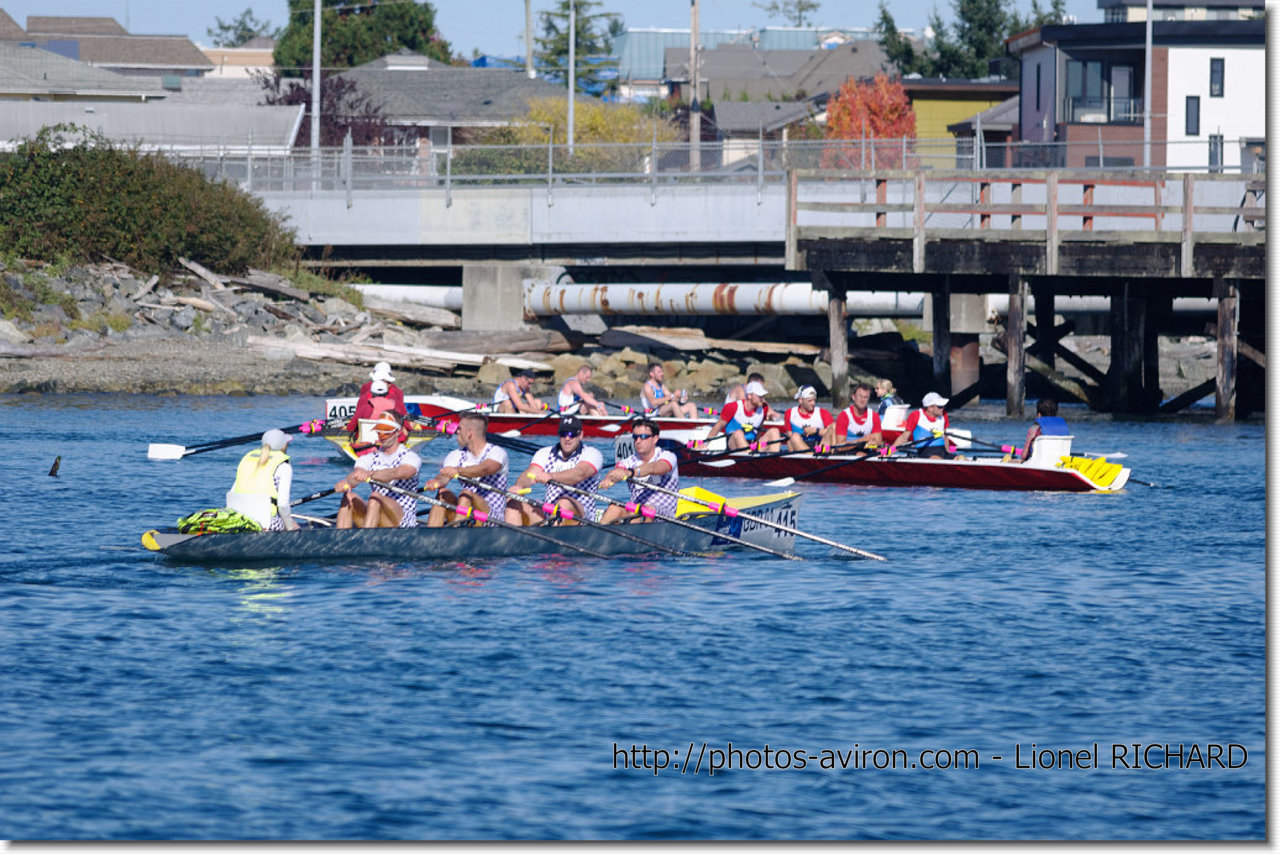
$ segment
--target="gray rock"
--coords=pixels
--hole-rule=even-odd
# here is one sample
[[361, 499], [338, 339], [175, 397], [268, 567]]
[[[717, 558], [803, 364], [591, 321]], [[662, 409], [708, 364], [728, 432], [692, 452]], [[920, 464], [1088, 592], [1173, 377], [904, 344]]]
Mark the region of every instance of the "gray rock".
[[11, 321], [7, 319], [0, 319], [0, 341], [12, 344], [23, 344], [31, 341], [31, 336], [19, 328]]
[[309, 303], [304, 304], [299, 304], [298, 307], [302, 314], [309, 320], [318, 324], [324, 323], [326, 319], [326, 314]]
[[417, 334], [412, 331], [399, 327], [392, 326], [383, 330], [382, 335], [383, 343], [393, 345], [415, 347], [419, 345]]
[[151, 318], [160, 323], [164, 323], [168, 322], [174, 313], [174, 309], [170, 307], [162, 307], [148, 310]]
[[183, 330], [189, 330], [194, 325], [196, 314], [194, 307], [184, 306], [173, 313], [170, 319], [170, 324], [175, 328]]
[[476, 380], [483, 385], [495, 387], [509, 379], [512, 375], [510, 368], [497, 362], [487, 362], [479, 367]]
[[358, 314], [360, 310], [348, 302], [337, 297], [329, 297], [322, 302], [320, 308], [324, 311], [326, 315], [343, 315], [349, 318]]
[[45, 323], [64, 324], [69, 321], [69, 317], [62, 307], [55, 304], [43, 304], [38, 306], [32, 311], [32, 320], [37, 323]]
[[123, 296], [117, 295], [112, 298], [108, 303], [106, 308], [109, 313], [130, 315], [131, 316], [138, 311], [139, 307], [131, 300]]
[[284, 330], [284, 340], [291, 341], [305, 342], [309, 343], [313, 341], [310, 335], [301, 325], [294, 323], [286, 323]]

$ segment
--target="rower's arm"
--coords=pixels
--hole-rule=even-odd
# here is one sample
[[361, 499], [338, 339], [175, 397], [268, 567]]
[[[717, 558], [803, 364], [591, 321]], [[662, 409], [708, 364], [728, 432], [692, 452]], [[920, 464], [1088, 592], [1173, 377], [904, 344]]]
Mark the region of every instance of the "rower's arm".
[[723, 432], [727, 424], [725, 417], [720, 417], [712, 427], [707, 435], [706, 439], [709, 440], [718, 436]]
[[644, 464], [634, 469], [632, 477], [642, 477], [652, 475], [663, 475], [671, 471], [671, 466], [669, 462], [659, 458]]

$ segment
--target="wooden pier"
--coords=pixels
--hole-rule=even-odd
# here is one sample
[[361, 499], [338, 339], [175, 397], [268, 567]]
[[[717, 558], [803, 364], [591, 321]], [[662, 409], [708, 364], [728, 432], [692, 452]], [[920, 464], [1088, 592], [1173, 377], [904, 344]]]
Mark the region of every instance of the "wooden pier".
[[[916, 170], [843, 172], [794, 170], [788, 172], [786, 269], [808, 272], [816, 286], [828, 289], [834, 404], [843, 407], [848, 399], [846, 299], [852, 291], [924, 291], [932, 294], [935, 385], [962, 403], [977, 390], [952, 386], [952, 365], [976, 367], [976, 329], [952, 332], [952, 308], [963, 295], [1009, 294], [1005, 336], [1007, 413], [1018, 418], [1024, 414], [1026, 371], [1035, 370], [1068, 395], [1085, 398], [1095, 409], [1144, 414], [1161, 409], [1157, 341], [1176, 297], [1217, 298], [1217, 376], [1213, 382], [1165, 404], [1163, 410], [1183, 406], [1213, 391], [1219, 420], [1236, 416], [1238, 359], [1241, 354], [1264, 369], [1265, 217], [1262, 176], [1203, 173], [1092, 171], [954, 171]], [[1105, 296], [1111, 299], [1111, 364], [1089, 389], [1056, 372], [1056, 360], [1079, 359], [1058, 343], [1065, 330], [1054, 329], [1054, 298], [1059, 295]], [[1260, 382], [1245, 409], [1262, 409]], [[1034, 327], [1026, 315], [1028, 293], [1035, 297]], [[1034, 347], [1027, 347], [1028, 329], [1035, 332]]]

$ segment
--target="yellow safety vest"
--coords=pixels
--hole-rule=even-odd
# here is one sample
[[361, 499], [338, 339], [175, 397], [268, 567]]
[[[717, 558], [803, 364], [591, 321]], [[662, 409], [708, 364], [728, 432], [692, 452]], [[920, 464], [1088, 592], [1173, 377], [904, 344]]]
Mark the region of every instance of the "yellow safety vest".
[[270, 499], [273, 516], [278, 514], [278, 496], [274, 481], [274, 473], [281, 464], [289, 460], [289, 456], [283, 451], [273, 450], [269, 452], [268, 463], [259, 470], [257, 466], [261, 449], [248, 452], [238, 464], [236, 479], [230, 492], [264, 495]]

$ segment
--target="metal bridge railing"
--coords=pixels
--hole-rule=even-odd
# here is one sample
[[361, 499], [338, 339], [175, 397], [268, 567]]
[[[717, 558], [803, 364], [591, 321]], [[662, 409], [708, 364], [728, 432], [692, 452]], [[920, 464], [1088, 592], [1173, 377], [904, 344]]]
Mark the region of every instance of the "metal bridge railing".
[[[1103, 140], [1100, 133], [1096, 141], [1069, 143], [1008, 143], [987, 138], [978, 146], [974, 138], [834, 140], [725, 140], [701, 145], [699, 158], [691, 158], [692, 146], [686, 143], [633, 143], [607, 144], [415, 147], [323, 148], [314, 157], [309, 150], [255, 152], [252, 146], [169, 149], [167, 155], [214, 178], [236, 182], [251, 192], [373, 191], [525, 185], [667, 185], [679, 183], [783, 184], [788, 169], [881, 171], [887, 169], [963, 170], [968, 169], [1141, 169], [1141, 144]], [[1202, 141], [1152, 142], [1152, 149], [1166, 165], [1153, 171], [1240, 172], [1240, 163], [1211, 166], [1208, 145]], [[1244, 152], [1251, 141], [1223, 142], [1223, 152]]]

